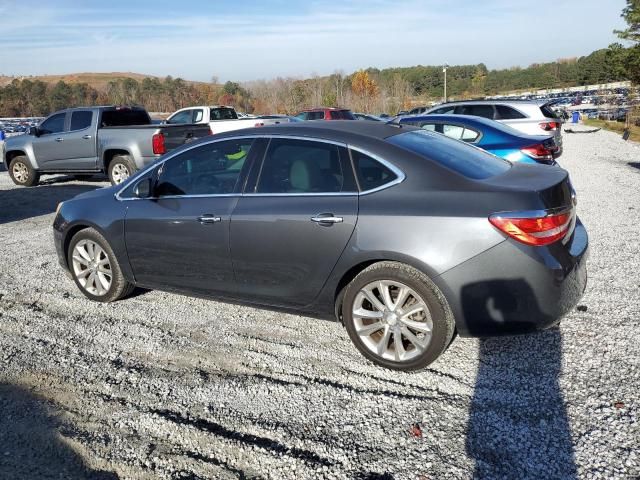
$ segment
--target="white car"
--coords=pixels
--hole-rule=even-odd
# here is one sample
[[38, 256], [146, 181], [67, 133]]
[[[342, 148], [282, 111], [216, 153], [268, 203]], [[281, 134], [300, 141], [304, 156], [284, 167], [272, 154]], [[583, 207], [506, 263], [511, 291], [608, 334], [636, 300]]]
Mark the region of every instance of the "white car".
[[170, 124], [209, 124], [212, 134], [216, 134], [246, 128], [250, 128], [256, 126], [256, 120], [252, 118], [250, 119], [241, 119], [233, 107], [216, 105], [217, 106], [197, 106], [184, 108], [177, 111], [167, 118], [165, 123]]
[[549, 104], [541, 104], [534, 101], [512, 100], [475, 100], [473, 101], [465, 101], [449, 102], [427, 110], [424, 114], [460, 114], [478, 116], [498, 121], [529, 135], [550, 135], [554, 136], [558, 145], [562, 146], [562, 138], [561, 131], [562, 121], [550, 108]]

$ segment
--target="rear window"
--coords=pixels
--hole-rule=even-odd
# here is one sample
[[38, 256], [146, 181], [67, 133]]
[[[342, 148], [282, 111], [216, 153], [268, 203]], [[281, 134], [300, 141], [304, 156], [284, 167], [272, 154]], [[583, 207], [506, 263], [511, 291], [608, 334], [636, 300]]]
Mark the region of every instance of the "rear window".
[[92, 111], [74, 111], [71, 115], [70, 131], [82, 130], [87, 128], [91, 125], [92, 119]]
[[311, 112], [307, 112], [307, 120], [319, 120], [324, 119], [324, 111], [309, 111]]
[[468, 178], [475, 179], [484, 179], [504, 173], [511, 167], [510, 163], [480, 149], [450, 138], [423, 130], [419, 130], [396, 135], [387, 139], [388, 142], [436, 162]]
[[149, 116], [145, 110], [120, 109], [118, 110], [110, 110], [102, 112], [101, 123], [101, 127], [121, 126], [140, 125], [147, 125], [152, 123]]
[[455, 113], [458, 114], [477, 116], [490, 119], [494, 119], [494, 110], [492, 105], [473, 104], [475, 105], [466, 105], [460, 106], [456, 108]]
[[230, 108], [212, 108], [210, 115], [210, 120], [214, 121], [217, 120], [223, 120], [238, 119], [237, 114], [234, 109]]
[[330, 118], [334, 120], [354, 120], [356, 119], [352, 112], [348, 110], [338, 110], [334, 111], [330, 111]]
[[550, 118], [556, 119], [559, 118], [555, 112], [552, 109], [545, 105], [544, 105], [540, 107], [540, 109], [542, 113], [545, 117]]

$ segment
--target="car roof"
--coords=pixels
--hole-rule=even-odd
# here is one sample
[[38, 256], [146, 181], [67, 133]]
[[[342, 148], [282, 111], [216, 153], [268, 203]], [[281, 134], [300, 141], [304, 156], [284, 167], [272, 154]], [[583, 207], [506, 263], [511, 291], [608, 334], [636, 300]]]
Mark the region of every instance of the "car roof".
[[448, 121], [455, 123], [479, 124], [495, 128], [503, 125], [493, 120], [482, 117], [469, 115], [455, 114], [417, 114], [413, 115], [403, 116], [398, 119], [398, 122], [402, 123], [410, 121], [440, 121], [438, 122]]
[[228, 136], [249, 135], [278, 135], [305, 136], [323, 138], [339, 138], [345, 141], [349, 137], [366, 137], [382, 140], [404, 132], [421, 129], [412, 126], [395, 124], [388, 122], [368, 122], [348, 120], [336, 120], [330, 122], [319, 120], [313, 121], [299, 122], [245, 129], [241, 131], [229, 132]]
[[345, 111], [349, 110], [348, 108], [338, 107], [313, 107], [315, 108], [310, 108], [301, 110], [301, 112], [320, 111]]

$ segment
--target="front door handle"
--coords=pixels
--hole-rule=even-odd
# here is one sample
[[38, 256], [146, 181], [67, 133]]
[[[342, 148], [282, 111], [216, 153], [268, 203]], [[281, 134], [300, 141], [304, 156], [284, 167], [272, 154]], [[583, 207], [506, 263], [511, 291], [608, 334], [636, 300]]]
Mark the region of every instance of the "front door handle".
[[59, 137], [54, 139], [56, 140], [54, 141], [59, 142], [63, 142], [64, 140], [63, 138]]
[[215, 216], [212, 214], [202, 214], [204, 215], [198, 217], [198, 221], [202, 224], [211, 224], [221, 222], [221, 217]]
[[343, 217], [338, 217], [331, 213], [321, 213], [311, 218], [311, 221], [322, 224], [328, 224], [343, 223]]
[[92, 138], [92, 136], [90, 135], [85, 135], [81, 138], [87, 140], [88, 140]]

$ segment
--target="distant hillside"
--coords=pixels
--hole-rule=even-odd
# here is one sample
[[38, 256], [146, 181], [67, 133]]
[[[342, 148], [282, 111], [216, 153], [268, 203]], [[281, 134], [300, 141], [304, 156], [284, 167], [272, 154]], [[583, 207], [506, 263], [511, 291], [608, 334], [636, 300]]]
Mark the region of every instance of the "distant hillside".
[[[159, 77], [131, 72], [90, 73], [89, 71], [84, 73], [74, 73], [59, 75], [25, 76], [17, 76], [13, 77], [7, 76], [0, 76], [0, 87], [8, 85], [15, 79], [21, 80], [26, 79], [33, 81], [40, 80], [50, 85], [54, 85], [61, 80], [68, 84], [74, 84], [85, 83], [97, 90], [102, 92], [106, 91], [109, 82], [130, 78], [139, 82], [146, 78], [155, 78], [162, 79]], [[197, 84], [202, 82], [185, 81], [185, 83], [192, 84]]]

